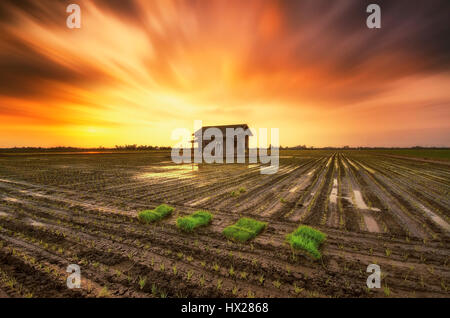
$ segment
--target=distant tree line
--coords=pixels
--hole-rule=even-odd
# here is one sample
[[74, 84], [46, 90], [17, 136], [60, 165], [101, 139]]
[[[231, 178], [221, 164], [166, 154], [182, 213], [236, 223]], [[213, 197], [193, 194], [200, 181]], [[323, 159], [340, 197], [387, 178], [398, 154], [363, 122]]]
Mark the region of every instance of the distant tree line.
[[[60, 146], [56, 147], [22, 147], [4, 148], [0, 148], [0, 151], [5, 152], [14, 152], [18, 153], [35, 152], [72, 152], [95, 151], [128, 151], [161, 150], [171, 150], [171, 146], [162, 146], [142, 145], [132, 144], [130, 145], [117, 145], [113, 148], [99, 147], [94, 148], [72, 147], [64, 147]], [[428, 149], [445, 150], [450, 149], [450, 147], [425, 147], [421, 146], [407, 147], [367, 147], [363, 146], [355, 147], [346, 146], [338, 147], [317, 147], [302, 145], [292, 147], [285, 146], [287, 147], [280, 146], [279, 150], [372, 150], [389, 150], [412, 149]]]
[[161, 146], [141, 145], [133, 144], [131, 145], [126, 145], [120, 146], [122, 145], [117, 145], [115, 146], [115, 150], [171, 150], [171, 147]]
[[337, 147], [329, 146], [325, 147], [321, 147], [315, 148], [314, 146], [298, 145], [299, 146], [289, 147], [284, 147], [280, 146], [280, 149], [293, 150], [311, 150], [315, 149], [320, 150], [369, 150], [389, 150], [412, 149], [430, 149], [443, 150], [450, 149], [449, 147], [426, 147], [422, 146], [404, 147], [373, 147], [361, 146], [353, 147], [346, 145], [347, 146]]
[[73, 152], [96, 151], [121, 151], [158, 150], [171, 150], [171, 147], [161, 146], [155, 146], [139, 145], [133, 144], [135, 145], [117, 145], [113, 148], [101, 147], [88, 148], [82, 147], [65, 147], [61, 146], [55, 147], [20, 147], [4, 148], [0, 148], [0, 151], [7, 152], [25, 153], [28, 152]]

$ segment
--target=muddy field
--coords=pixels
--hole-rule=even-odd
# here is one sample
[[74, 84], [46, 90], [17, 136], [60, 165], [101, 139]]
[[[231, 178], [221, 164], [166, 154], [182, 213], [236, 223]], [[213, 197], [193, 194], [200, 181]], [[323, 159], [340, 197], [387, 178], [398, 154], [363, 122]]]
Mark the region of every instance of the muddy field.
[[[289, 151], [281, 155], [279, 172], [273, 175], [261, 175], [259, 165], [174, 165], [170, 160], [170, 153], [148, 152], [129, 154], [56, 154], [0, 155], [0, 297], [449, 297], [450, 275], [449, 261], [450, 253], [450, 165], [446, 162], [431, 161], [373, 152], [345, 151]], [[326, 233], [328, 237], [322, 248], [323, 259], [316, 261], [299, 252], [293, 253], [284, 238], [300, 224], [308, 224]], [[228, 241], [222, 234], [223, 228], [235, 222], [242, 215], [269, 223], [265, 231], [249, 243], [244, 244]], [[176, 218], [200, 209], [209, 210], [214, 216], [212, 224], [191, 234], [180, 233], [175, 224]], [[155, 207], [163, 202], [176, 208], [174, 215], [153, 225], [140, 224], [136, 217], [139, 211]], [[366, 286], [368, 264], [379, 264], [382, 272], [382, 288], [369, 290]], [[70, 290], [66, 285], [68, 264], [80, 264], [82, 279], [81, 288]], [[229, 195], [240, 188], [247, 190], [236, 196]]]

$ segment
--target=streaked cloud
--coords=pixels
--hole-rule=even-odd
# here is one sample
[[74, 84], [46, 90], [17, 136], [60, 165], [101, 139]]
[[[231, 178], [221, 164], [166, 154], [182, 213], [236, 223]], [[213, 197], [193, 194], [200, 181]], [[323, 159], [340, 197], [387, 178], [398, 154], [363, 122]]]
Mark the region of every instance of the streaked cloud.
[[0, 4], [0, 134], [0, 146], [43, 145], [110, 146], [123, 143], [171, 144], [170, 131], [177, 127], [191, 128], [194, 119], [201, 119], [207, 124], [221, 124], [245, 121], [255, 127], [280, 127], [281, 144], [338, 145], [450, 145], [450, 92], [450, 48], [447, 40], [449, 1], [376, 1], [382, 7], [382, 29], [369, 31], [365, 25], [367, 1], [352, 0], [341, 2], [311, 0], [295, 1], [258, 0], [240, 1], [104, 0], [76, 1], [82, 7], [82, 29], [67, 30], [65, 8], [71, 1], [21, 1], [3, 0]]

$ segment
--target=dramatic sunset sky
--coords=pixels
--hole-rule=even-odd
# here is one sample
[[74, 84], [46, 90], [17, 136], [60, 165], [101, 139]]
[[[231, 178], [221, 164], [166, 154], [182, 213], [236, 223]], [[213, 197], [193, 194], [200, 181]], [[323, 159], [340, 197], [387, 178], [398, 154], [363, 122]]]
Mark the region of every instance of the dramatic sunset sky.
[[[450, 81], [449, 0], [431, 1], [292, 0], [288, 1], [230, 0], [120, 0], [22, 1], [0, 0], [0, 147], [27, 146], [62, 146], [107, 147], [119, 144], [172, 145], [171, 134], [173, 129], [181, 127], [192, 129], [194, 120], [199, 118], [206, 125], [247, 123], [252, 127], [280, 128], [280, 145], [349, 146], [450, 146]], [[366, 28], [366, 5], [377, 2], [382, 8], [382, 29]], [[66, 7], [70, 3], [80, 4], [82, 12], [82, 29], [68, 29]]]

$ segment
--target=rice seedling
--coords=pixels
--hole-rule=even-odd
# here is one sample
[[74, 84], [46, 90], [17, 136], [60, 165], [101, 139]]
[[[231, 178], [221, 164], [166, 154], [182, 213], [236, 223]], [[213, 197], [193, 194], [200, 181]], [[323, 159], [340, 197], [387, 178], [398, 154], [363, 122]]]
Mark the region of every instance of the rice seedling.
[[389, 297], [391, 293], [390, 289], [387, 285], [387, 283], [383, 288], [384, 295], [387, 297]]
[[278, 280], [274, 281], [273, 280], [273, 285], [277, 288], [279, 289], [281, 285], [281, 282]]
[[184, 217], [179, 217], [177, 220], [177, 227], [186, 232], [191, 232], [195, 229], [201, 226], [204, 226], [210, 223], [212, 219], [212, 214], [206, 211], [197, 211], [191, 215]]
[[139, 280], [139, 286], [141, 290], [144, 288], [146, 283], [147, 279], [146, 277], [140, 277]]
[[305, 288], [300, 288], [300, 287], [295, 284], [297, 283], [294, 283], [294, 292], [297, 294], [301, 293], [304, 289]]
[[148, 223], [155, 222], [160, 220], [166, 217], [171, 214], [174, 210], [174, 208], [169, 206], [165, 204], [162, 204], [152, 210], [146, 210], [142, 211], [138, 214], [138, 218], [141, 222]]
[[152, 295], [156, 297], [156, 296], [158, 292], [156, 284], [153, 283], [152, 286], [151, 291]]
[[258, 280], [261, 286], [262, 284], [263, 286], [264, 280], [265, 280], [264, 275], [261, 275], [258, 279]]
[[386, 248], [385, 251], [386, 256], [389, 257], [391, 255], [392, 251], [388, 248]]
[[267, 225], [267, 223], [244, 217], [240, 219], [234, 224], [225, 228], [222, 233], [229, 239], [236, 240], [240, 242], [245, 242], [257, 236]]
[[320, 245], [326, 239], [326, 235], [319, 231], [308, 226], [303, 225], [298, 227], [295, 231], [287, 235], [286, 238], [292, 248], [297, 250], [300, 249], [304, 250], [315, 259], [321, 258], [321, 254], [318, 249]]
[[205, 279], [204, 275], [202, 275], [199, 281], [201, 286], [203, 286], [205, 283]]
[[110, 296], [110, 294], [107, 287], [106, 286], [104, 287], [99, 291], [98, 296], [98, 297], [103, 298], [111, 297]]

